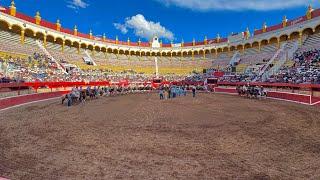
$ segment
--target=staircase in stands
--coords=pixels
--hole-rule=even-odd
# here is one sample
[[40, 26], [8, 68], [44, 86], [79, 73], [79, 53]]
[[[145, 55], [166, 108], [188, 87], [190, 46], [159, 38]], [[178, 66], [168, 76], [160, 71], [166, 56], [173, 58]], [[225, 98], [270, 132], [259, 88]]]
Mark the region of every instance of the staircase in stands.
[[59, 69], [63, 72], [67, 74], [67, 73], [64, 67], [58, 62], [56, 60], [48, 51], [44, 46], [43, 46], [41, 41], [37, 40], [36, 43], [40, 49], [41, 50], [44, 52], [42, 53], [46, 53], [44, 54], [54, 62], [56, 63]]
[[234, 64], [239, 62], [240, 60], [240, 55], [239, 51], [236, 51], [232, 57], [229, 63], [229, 65], [233, 66]]
[[[298, 41], [290, 41], [286, 43], [285, 43], [280, 50], [276, 58], [272, 61], [273, 66], [262, 74], [262, 81], [266, 81], [269, 77], [278, 73], [281, 67], [286, 63], [288, 59], [292, 59], [295, 53], [299, 48], [299, 44]], [[267, 69], [270, 66], [266, 66]]]
[[272, 65], [278, 56], [284, 51], [286, 44], [287, 43], [285, 43], [281, 45], [281, 49], [280, 47], [273, 56], [267, 63], [267, 64], [263, 66], [259, 73], [259, 75], [252, 81], [256, 81], [260, 78], [264, 76], [264, 75], [267, 71], [270, 66], [271, 65]]
[[93, 64], [94, 66], [98, 66], [97, 65], [90, 55], [87, 51], [86, 49], [85, 52], [86, 55]]

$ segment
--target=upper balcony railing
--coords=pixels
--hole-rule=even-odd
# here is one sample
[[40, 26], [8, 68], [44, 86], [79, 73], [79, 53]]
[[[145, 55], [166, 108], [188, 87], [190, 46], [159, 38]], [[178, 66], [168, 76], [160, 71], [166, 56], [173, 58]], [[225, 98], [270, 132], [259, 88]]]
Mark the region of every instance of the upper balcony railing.
[[[265, 32], [263, 32], [263, 29], [261, 29], [254, 31], [254, 34], [255, 36], [258, 35], [268, 32], [275, 31], [283, 28], [283, 24], [279, 23], [281, 24], [274, 25], [269, 27], [267, 27]], [[308, 16], [303, 16], [287, 21], [286, 27], [289, 27], [303, 22], [308, 20], [307, 17]], [[311, 12], [311, 18], [315, 18], [320, 16], [320, 9], [317, 9]]]

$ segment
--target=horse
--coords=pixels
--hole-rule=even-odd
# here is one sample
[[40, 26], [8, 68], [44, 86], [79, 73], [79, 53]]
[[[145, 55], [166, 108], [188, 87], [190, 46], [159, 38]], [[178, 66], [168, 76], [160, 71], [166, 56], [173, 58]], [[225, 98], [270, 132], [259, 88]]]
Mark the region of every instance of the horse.
[[83, 96], [81, 91], [75, 90], [73, 90], [69, 93], [68, 93], [63, 96], [62, 97], [62, 104], [64, 104], [64, 102], [67, 98], [68, 102], [69, 100], [71, 101], [71, 105], [72, 105], [77, 102], [81, 102], [83, 98], [86, 99]]
[[260, 88], [256, 86], [257, 87], [253, 86], [242, 86], [244, 87], [237, 86], [236, 90], [237, 90], [239, 96], [246, 96], [248, 98], [253, 98], [258, 99], [258, 97], [265, 97], [267, 95], [265, 91], [264, 93], [263, 87], [260, 87]]
[[73, 95], [71, 94], [73, 93], [69, 93], [63, 96], [62, 97], [62, 101], [61, 101], [63, 105], [64, 103], [64, 101], [67, 100], [69, 101], [70, 99], [71, 103], [70, 105], [72, 105], [76, 102], [78, 102], [79, 97], [77, 97]]

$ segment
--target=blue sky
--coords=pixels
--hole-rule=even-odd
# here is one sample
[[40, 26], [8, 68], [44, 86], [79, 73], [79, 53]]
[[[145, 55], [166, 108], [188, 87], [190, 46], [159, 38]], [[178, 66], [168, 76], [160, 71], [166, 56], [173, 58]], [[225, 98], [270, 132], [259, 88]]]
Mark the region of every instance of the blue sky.
[[[239, 32], [244, 31], [248, 26], [252, 32], [256, 28], [260, 28], [265, 20], [269, 26], [281, 22], [283, 15], [287, 15], [288, 20], [305, 14], [308, 5], [312, 4], [314, 8], [319, 8], [319, 1], [311, 0], [239, 0], [15, 0], [17, 10], [26, 14], [33, 16], [39, 10], [41, 14], [42, 18], [54, 22], [59, 18], [61, 20], [63, 27], [73, 29], [74, 25], [78, 26], [79, 31], [86, 33], [92, 28], [94, 35], [101, 35], [106, 32], [107, 37], [113, 39], [118, 35], [120, 40], [126, 41], [128, 37], [133, 41], [137, 41], [139, 37], [144, 41], [153, 34], [161, 35], [164, 42], [169, 42], [172, 40], [176, 43], [180, 43], [183, 38], [185, 42], [190, 42], [194, 38], [199, 41], [203, 40], [205, 35], [209, 38], [215, 38], [218, 33], [224, 38], [232, 32]], [[0, 5], [5, 6], [9, 6], [12, 0], [0, 0]]]

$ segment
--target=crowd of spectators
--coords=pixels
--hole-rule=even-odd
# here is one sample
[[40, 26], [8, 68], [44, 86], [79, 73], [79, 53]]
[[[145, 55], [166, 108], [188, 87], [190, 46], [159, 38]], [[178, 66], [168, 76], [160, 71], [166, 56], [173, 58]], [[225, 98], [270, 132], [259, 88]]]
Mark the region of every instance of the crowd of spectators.
[[[151, 81], [156, 75], [149, 75], [135, 72], [131, 70], [120, 72], [115, 72], [108, 70], [82, 70], [76, 67], [68, 70], [67, 73], [62, 71], [57, 68], [58, 65], [45, 55], [37, 53], [34, 53], [33, 55], [25, 59], [8, 57], [4, 58], [0, 58], [0, 83], [19, 82], [24, 81], [28, 82], [41, 81], [65, 81], [74, 82], [87, 81], [85, 82], [94, 81], [107, 81], [118, 82], [124, 80], [132, 82], [144, 82]], [[266, 81], [273, 83], [291, 83], [298, 84], [305, 83], [320, 84], [320, 49], [313, 49], [313, 50], [298, 52], [294, 55], [293, 66], [285, 66], [281, 68], [279, 72], [275, 75], [270, 76]], [[208, 78], [214, 77], [215, 72], [222, 71], [215, 69], [207, 69], [206, 72], [193, 74], [188, 76], [180, 76], [173, 74], [163, 75], [162, 78], [167, 81], [203, 82]], [[219, 81], [234, 82], [250, 82], [259, 80], [257, 72], [252, 72], [240, 74], [223, 71], [224, 75], [219, 77]], [[59, 62], [63, 65], [67, 65], [67, 62]]]
[[293, 60], [295, 64], [291, 67], [283, 67], [281, 68], [279, 73], [275, 75], [270, 77], [267, 82], [295, 83], [293, 84], [320, 84], [320, 49], [312, 49], [314, 50], [305, 51], [296, 53]]
[[[114, 72], [111, 70], [102, 69], [90, 70], [83, 70], [74, 65], [70, 64], [65, 61], [58, 61], [59, 65], [66, 69], [66, 72], [59, 69], [57, 64], [45, 55], [37, 53], [35, 53], [31, 56], [23, 59], [21, 58], [14, 58], [9, 56], [4, 58], [0, 58], [0, 83], [21, 82], [21, 81], [30, 82], [40, 81], [44, 82], [48, 81], [53, 82], [59, 82], [63, 81], [72, 82], [78, 82], [103, 81], [107, 81], [118, 82], [123, 80], [127, 80], [131, 82], [144, 82], [151, 81], [156, 76], [142, 73], [138, 73], [132, 70], [126, 70], [122, 72]], [[184, 80], [185, 76], [183, 76], [172, 74], [162, 75], [162, 78], [168, 81], [180, 81]]]
[[[309, 50], [295, 53], [294, 57], [292, 60], [293, 66], [283, 66], [275, 75], [271, 75], [265, 82], [274, 83], [281, 83], [304, 84], [320, 84], [320, 49], [312, 49], [314, 50]], [[250, 71], [252, 72], [247, 72], [239, 74], [237, 73], [225, 72], [225, 76], [219, 77], [219, 81], [230, 82], [250, 82], [254, 81], [259, 82], [263, 81], [259, 77], [259, 71]], [[261, 68], [256, 68], [261, 70], [263, 68], [259, 67]], [[208, 75], [204, 75], [204, 77]]]

